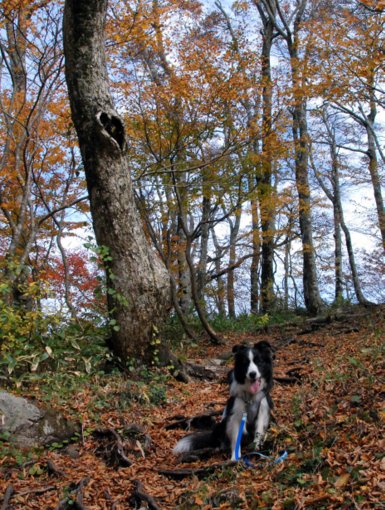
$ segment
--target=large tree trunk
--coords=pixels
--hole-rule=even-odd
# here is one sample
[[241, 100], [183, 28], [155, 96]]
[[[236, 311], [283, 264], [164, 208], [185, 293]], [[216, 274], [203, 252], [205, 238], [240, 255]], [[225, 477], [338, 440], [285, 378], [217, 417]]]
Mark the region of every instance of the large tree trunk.
[[128, 357], [143, 358], [148, 354], [149, 345], [154, 333], [154, 329], [167, 315], [170, 305], [170, 285], [168, 273], [147, 242], [135, 203], [129, 170], [123, 122], [115, 110], [109, 91], [104, 46], [104, 28], [107, 0], [66, 0], [64, 15], [64, 45], [66, 64], [66, 77], [70, 98], [72, 116], [77, 132], [87, 180], [93, 224], [98, 245], [108, 247], [108, 255], [105, 260], [109, 290], [108, 305], [110, 316], [118, 325], [112, 329], [111, 345], [114, 352], [125, 361]]
[[292, 44], [288, 43], [291, 65], [293, 87], [294, 91], [293, 120], [293, 127], [292, 125], [295, 154], [295, 163], [296, 185], [299, 203], [299, 221], [301, 234], [303, 258], [303, 285], [305, 306], [310, 313], [318, 313], [322, 306], [318, 285], [314, 246], [313, 239], [313, 232], [311, 208], [311, 199], [308, 173], [309, 151], [308, 134], [306, 112], [306, 99], [304, 94], [301, 90], [300, 81], [298, 74], [298, 60], [297, 43]]

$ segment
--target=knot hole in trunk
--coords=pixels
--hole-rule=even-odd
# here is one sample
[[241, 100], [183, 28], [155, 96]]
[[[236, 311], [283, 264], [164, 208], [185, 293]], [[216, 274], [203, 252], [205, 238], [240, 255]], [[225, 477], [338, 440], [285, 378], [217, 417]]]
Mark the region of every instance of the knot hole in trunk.
[[99, 112], [96, 116], [99, 123], [102, 127], [106, 135], [111, 139], [118, 144], [120, 150], [123, 150], [125, 142], [125, 136], [124, 127], [122, 122], [120, 118], [112, 114], [108, 114], [107, 112]]

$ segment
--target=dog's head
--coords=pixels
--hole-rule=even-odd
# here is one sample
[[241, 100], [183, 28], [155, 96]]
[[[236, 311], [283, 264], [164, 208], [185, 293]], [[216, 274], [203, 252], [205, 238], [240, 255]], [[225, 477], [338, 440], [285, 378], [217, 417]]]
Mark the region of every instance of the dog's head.
[[273, 350], [268, 341], [260, 341], [252, 347], [245, 345], [237, 345], [233, 347], [234, 359], [234, 366], [233, 375], [234, 379], [238, 384], [243, 385], [249, 392], [253, 394], [263, 389], [270, 389], [272, 382], [272, 372]]

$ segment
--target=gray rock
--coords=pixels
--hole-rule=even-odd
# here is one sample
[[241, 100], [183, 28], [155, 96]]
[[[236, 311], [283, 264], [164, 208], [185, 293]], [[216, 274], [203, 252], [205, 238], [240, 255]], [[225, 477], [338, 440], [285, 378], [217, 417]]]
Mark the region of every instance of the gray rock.
[[50, 445], [55, 442], [60, 442], [71, 439], [75, 434], [81, 432], [80, 424], [71, 421], [64, 417], [60, 412], [53, 409], [40, 409], [35, 404], [28, 400], [8, 393], [0, 391], [0, 433], [7, 433], [14, 444], [20, 447], [27, 448]]

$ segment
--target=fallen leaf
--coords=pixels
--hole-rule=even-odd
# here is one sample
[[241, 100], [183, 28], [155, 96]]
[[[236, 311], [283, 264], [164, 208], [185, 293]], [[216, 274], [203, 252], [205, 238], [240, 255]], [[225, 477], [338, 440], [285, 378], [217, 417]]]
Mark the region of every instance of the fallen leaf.
[[338, 477], [334, 484], [335, 487], [338, 488], [343, 488], [348, 482], [350, 477], [350, 473], [344, 473]]

